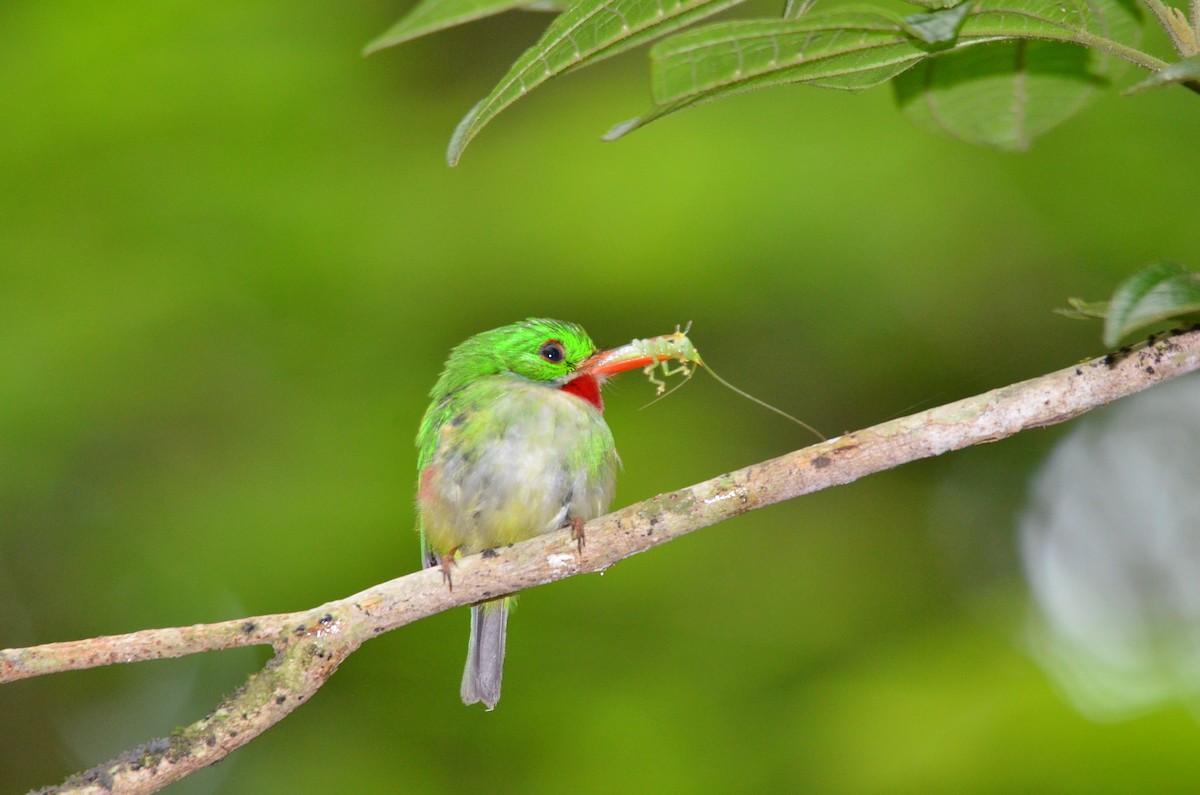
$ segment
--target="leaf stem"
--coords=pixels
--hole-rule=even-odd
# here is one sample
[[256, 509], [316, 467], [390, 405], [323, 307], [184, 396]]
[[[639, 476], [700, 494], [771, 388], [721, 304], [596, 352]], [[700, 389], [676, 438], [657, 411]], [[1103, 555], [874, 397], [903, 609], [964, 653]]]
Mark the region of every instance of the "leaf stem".
[[1085, 30], [1071, 31], [1077, 43], [1109, 54], [1121, 58], [1145, 69], [1155, 72], [1160, 71], [1166, 67], [1168, 63], [1140, 50], [1092, 33]]

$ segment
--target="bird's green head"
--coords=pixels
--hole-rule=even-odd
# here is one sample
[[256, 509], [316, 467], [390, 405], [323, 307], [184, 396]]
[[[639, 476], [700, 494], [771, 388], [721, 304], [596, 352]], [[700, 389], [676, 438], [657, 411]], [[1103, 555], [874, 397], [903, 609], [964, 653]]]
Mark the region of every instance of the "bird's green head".
[[585, 331], [577, 324], [549, 319], [530, 318], [523, 321], [476, 334], [452, 350], [444, 370], [430, 394], [435, 401], [441, 400], [477, 379], [503, 373], [512, 373], [533, 381], [564, 384], [581, 364], [596, 352], [596, 347]]

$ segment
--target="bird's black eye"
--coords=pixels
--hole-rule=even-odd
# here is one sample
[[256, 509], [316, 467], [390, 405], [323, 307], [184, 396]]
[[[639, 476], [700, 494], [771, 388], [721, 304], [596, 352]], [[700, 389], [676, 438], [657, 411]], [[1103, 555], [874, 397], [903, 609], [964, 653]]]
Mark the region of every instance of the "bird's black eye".
[[557, 363], [563, 361], [564, 357], [564, 351], [561, 342], [551, 339], [543, 343], [539, 350], [539, 354], [546, 362]]

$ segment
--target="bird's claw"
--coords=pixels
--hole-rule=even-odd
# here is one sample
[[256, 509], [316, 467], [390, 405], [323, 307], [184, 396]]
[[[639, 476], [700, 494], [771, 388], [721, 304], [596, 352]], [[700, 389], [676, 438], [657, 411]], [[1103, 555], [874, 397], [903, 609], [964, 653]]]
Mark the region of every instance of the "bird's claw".
[[571, 529], [571, 537], [577, 544], [577, 551], [582, 554], [585, 543], [586, 536], [585, 531], [585, 524], [584, 520], [577, 516], [572, 516], [569, 520], [569, 525]]
[[448, 587], [451, 592], [453, 590], [453, 586], [451, 572], [451, 567], [456, 566], [455, 553], [457, 550], [456, 548], [447, 554], [440, 556], [440, 567], [443, 577], [443, 581]]

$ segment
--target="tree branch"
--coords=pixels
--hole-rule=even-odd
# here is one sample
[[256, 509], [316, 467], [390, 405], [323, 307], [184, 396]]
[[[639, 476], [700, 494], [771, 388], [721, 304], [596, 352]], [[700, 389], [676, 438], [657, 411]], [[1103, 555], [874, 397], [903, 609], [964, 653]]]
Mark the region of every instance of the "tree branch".
[[44, 674], [259, 644], [274, 646], [275, 657], [205, 718], [166, 737], [143, 745], [44, 792], [97, 793], [150, 793], [218, 760], [272, 726], [310, 697], [365, 640], [435, 613], [584, 573], [602, 570], [623, 559], [733, 516], [921, 459], [1068, 420], [1091, 409], [1200, 368], [1200, 330], [1193, 330], [1151, 339], [1142, 346], [843, 436], [623, 508], [587, 524], [587, 548], [580, 554], [565, 530], [462, 560], [456, 570], [453, 590], [447, 588], [438, 569], [425, 569], [311, 610], [0, 651], [0, 683]]

